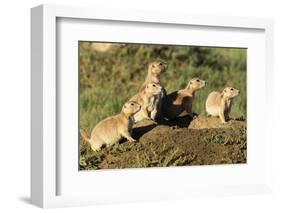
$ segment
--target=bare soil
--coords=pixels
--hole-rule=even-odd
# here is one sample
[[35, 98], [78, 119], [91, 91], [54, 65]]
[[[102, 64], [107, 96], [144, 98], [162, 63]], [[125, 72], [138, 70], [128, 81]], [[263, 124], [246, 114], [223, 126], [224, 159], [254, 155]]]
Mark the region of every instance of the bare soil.
[[145, 121], [137, 125], [133, 131], [133, 137], [139, 141], [134, 143], [126, 141], [122, 141], [114, 146], [103, 148], [100, 152], [94, 153], [86, 143], [81, 143], [80, 148], [81, 155], [80, 158], [80, 170], [103, 169], [126, 168], [157, 167], [170, 166], [201, 165], [226, 164], [242, 163], [246, 163], [247, 156], [246, 131], [246, 123], [243, 119], [231, 120], [226, 124], [222, 124], [218, 118], [200, 116], [192, 119], [187, 116], [183, 116], [173, 121], [159, 121], [157, 125], [150, 121]]

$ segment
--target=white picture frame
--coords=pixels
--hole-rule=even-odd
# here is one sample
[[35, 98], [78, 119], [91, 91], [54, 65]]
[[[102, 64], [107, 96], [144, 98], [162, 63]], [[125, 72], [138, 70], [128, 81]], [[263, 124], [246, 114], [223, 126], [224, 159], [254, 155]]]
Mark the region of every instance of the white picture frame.
[[[120, 26], [124, 23], [132, 23], [145, 25], [164, 26], [168, 29], [178, 26], [195, 26], [214, 29], [224, 29], [230, 32], [234, 30], [256, 30], [262, 32], [263, 36], [260, 41], [264, 41], [263, 66], [256, 79], [257, 82], [265, 82], [261, 93], [266, 99], [265, 103], [260, 103], [260, 108], [250, 113], [249, 123], [255, 123], [254, 117], [266, 107], [268, 111], [273, 109], [274, 96], [266, 96], [273, 86], [270, 81], [273, 77], [273, 21], [269, 19], [226, 17], [180, 14], [143, 11], [129, 11], [95, 8], [89, 8], [69, 6], [42, 5], [31, 9], [31, 48], [32, 64], [31, 77], [32, 83], [31, 124], [31, 199], [32, 203], [43, 208], [69, 206], [97, 204], [101, 203], [134, 202], [149, 200], [182, 199], [187, 197], [232, 195], [236, 195], [271, 192], [271, 186], [270, 153], [271, 131], [275, 130], [270, 118], [264, 118], [267, 124], [265, 133], [257, 132], [256, 140], [263, 140], [257, 153], [256, 158], [263, 156], [264, 164], [259, 167], [255, 166], [253, 174], [264, 174], [250, 185], [250, 178], [231, 183], [227, 182], [217, 183], [213, 185], [200, 185], [199, 181], [192, 186], [184, 186], [180, 188], [175, 185], [161, 182], [157, 185], [148, 186], [153, 190], [147, 193], [145, 186], [141, 185], [145, 191], [136, 188], [134, 193], [133, 189], [122, 190], [117, 193], [111, 193], [109, 183], [104, 192], [99, 191], [95, 194], [73, 194], [60, 194], [58, 189], [61, 182], [59, 175], [61, 168], [58, 164], [59, 154], [57, 144], [58, 134], [57, 130], [58, 108], [57, 94], [60, 82], [57, 77], [58, 62], [57, 58], [58, 40], [58, 19], [79, 20], [97, 20], [101, 23], [108, 21], [117, 21]], [[143, 171], [153, 182], [153, 177], [159, 175], [166, 175], [172, 182], [174, 177], [180, 177], [188, 167], [181, 168], [157, 169], [121, 171], [104, 171], [98, 173], [99, 178], [109, 180], [113, 173], [122, 174], [122, 179], [138, 178]], [[194, 179], [213, 171], [219, 174], [224, 170], [230, 172], [247, 172], [248, 167], [238, 167], [231, 169], [226, 167], [218, 166], [220, 168], [211, 167], [205, 168], [203, 173], [198, 172], [198, 167], [189, 168], [189, 174], [194, 173]], [[69, 175], [67, 188], [73, 186], [73, 191], [77, 190], [74, 180]], [[95, 174], [88, 177], [83, 173], [81, 178], [87, 183]], [[133, 187], [132, 183], [128, 181], [128, 189]], [[254, 103], [255, 97], [249, 100]], [[248, 79], [248, 83], [255, 79]], [[144, 182], [150, 180], [144, 178]], [[210, 46], [215, 45], [210, 42]], [[254, 91], [250, 88], [249, 92]]]

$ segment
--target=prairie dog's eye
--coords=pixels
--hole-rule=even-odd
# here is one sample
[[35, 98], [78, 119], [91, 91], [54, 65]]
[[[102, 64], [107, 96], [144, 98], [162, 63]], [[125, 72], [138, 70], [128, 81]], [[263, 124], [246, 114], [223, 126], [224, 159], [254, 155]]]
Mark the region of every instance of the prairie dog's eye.
[[201, 80], [198, 79], [195, 81], [199, 82]]
[[131, 103], [131, 106], [134, 106], [134, 103]]
[[153, 87], [156, 87], [155, 83], [154, 85], [153, 83]]
[[162, 66], [163, 65], [160, 61], [159, 65]]
[[231, 92], [232, 91], [235, 89], [231, 88]]

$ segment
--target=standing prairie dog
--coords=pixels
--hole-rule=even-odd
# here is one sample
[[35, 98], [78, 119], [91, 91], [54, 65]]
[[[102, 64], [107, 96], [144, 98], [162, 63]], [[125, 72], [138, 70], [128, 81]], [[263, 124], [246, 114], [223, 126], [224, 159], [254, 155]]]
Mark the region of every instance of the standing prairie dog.
[[103, 145], [111, 145], [116, 143], [123, 137], [130, 141], [134, 142], [135, 140], [131, 137], [132, 127], [134, 122], [133, 119], [133, 115], [138, 112], [141, 108], [139, 104], [134, 102], [130, 101], [123, 106], [121, 113], [114, 116], [109, 117], [99, 122], [94, 128], [91, 133], [90, 138], [85, 131], [81, 129], [80, 133], [82, 137], [85, 141], [89, 142], [93, 151], [99, 151]]
[[161, 93], [162, 89], [161, 85], [157, 83], [148, 83], [145, 88], [145, 89], [141, 91], [130, 99], [130, 101], [133, 101], [141, 105], [141, 110], [137, 112], [137, 113], [133, 115], [135, 123], [145, 119], [152, 119], [151, 114], [155, 107], [155, 96], [157, 96]]
[[233, 98], [237, 96], [239, 94], [239, 90], [236, 89], [232, 87], [226, 87], [223, 91], [223, 92], [214, 91], [209, 94], [207, 99], [206, 101], [206, 105], [205, 105], [208, 116], [219, 116], [220, 119], [222, 123], [226, 123], [227, 120], [229, 120], [229, 115], [231, 110], [232, 102]]
[[162, 99], [166, 94], [166, 92], [164, 88], [161, 83], [160, 78], [161, 74], [165, 72], [167, 69], [167, 64], [163, 61], [159, 59], [154, 61], [149, 64], [148, 71], [145, 81], [142, 85], [139, 90], [139, 92], [142, 92], [146, 87], [149, 83], [158, 83], [162, 87], [162, 91], [157, 95], [154, 96], [152, 101], [154, 102], [153, 106], [155, 107], [151, 110], [151, 114], [150, 116], [154, 121], [156, 117], [159, 116], [162, 103], [161, 105], [161, 101]]
[[181, 113], [185, 111], [192, 117], [193, 117], [192, 107], [192, 103], [196, 92], [205, 86], [205, 81], [195, 77], [190, 80], [185, 88], [167, 95], [166, 96], [163, 100], [163, 106], [162, 110], [163, 116], [169, 119], [173, 119], [180, 115]]
[[159, 59], [154, 61], [149, 64], [148, 69], [147, 75], [145, 81], [142, 85], [139, 90], [139, 92], [145, 89], [145, 86], [149, 83], [157, 83], [161, 85], [162, 87], [160, 80], [160, 75], [166, 71], [167, 69], [167, 64], [163, 61]]

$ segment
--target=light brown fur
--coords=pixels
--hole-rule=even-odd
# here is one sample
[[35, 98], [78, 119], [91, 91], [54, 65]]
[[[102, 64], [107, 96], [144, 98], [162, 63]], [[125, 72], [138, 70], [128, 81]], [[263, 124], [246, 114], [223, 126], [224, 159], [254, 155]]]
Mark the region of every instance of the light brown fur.
[[161, 93], [162, 89], [161, 85], [157, 83], [148, 83], [145, 88], [145, 89], [141, 91], [130, 99], [130, 101], [133, 101], [141, 105], [141, 109], [140, 111], [133, 115], [135, 123], [145, 119], [152, 119], [151, 116], [152, 111], [156, 108], [155, 103], [155, 96], [157, 96]]
[[236, 89], [232, 87], [226, 87], [223, 91], [223, 92], [214, 91], [210, 93], [206, 101], [205, 108], [206, 106], [206, 111], [209, 117], [210, 116], [219, 116], [220, 119], [222, 123], [226, 123], [227, 120], [229, 120], [229, 115], [231, 110], [232, 102], [233, 98], [237, 96], [239, 94], [239, 90]]
[[193, 117], [192, 107], [192, 103], [195, 96], [195, 93], [200, 89], [205, 86], [205, 81], [202, 80], [198, 78], [192, 78], [189, 82], [186, 88], [174, 92], [166, 96], [163, 100], [163, 105], [162, 110], [163, 116], [169, 119], [171, 119], [175, 118], [185, 111], [188, 112], [186, 113], [192, 117]]
[[167, 69], [167, 64], [163, 61], [158, 59], [154, 61], [149, 64], [148, 71], [145, 81], [142, 85], [139, 90], [139, 92], [143, 92], [141, 91], [145, 90], [147, 84], [151, 83], [155, 83], [160, 84], [161, 87], [162, 85], [162, 91], [157, 95], [153, 97], [153, 100], [154, 104], [152, 105], [156, 106], [152, 109], [150, 117], [154, 120], [160, 113], [161, 106], [161, 102], [162, 98], [166, 95], [166, 92], [162, 84], [161, 83], [160, 77], [162, 73], [164, 73]]
[[147, 75], [145, 81], [142, 85], [139, 90], [139, 92], [145, 89], [145, 86], [149, 83], [157, 83], [161, 85], [160, 76], [163, 73], [167, 70], [167, 64], [163, 61], [158, 59], [154, 61], [149, 64], [148, 69]]
[[111, 145], [116, 143], [123, 137], [130, 141], [136, 141], [131, 136], [133, 124], [134, 123], [133, 119], [133, 115], [138, 112], [141, 108], [139, 104], [134, 102], [130, 101], [123, 106], [121, 113], [114, 116], [109, 117], [99, 122], [94, 128], [91, 133], [90, 138], [85, 131], [81, 129], [80, 132], [82, 137], [85, 141], [89, 142], [93, 151], [99, 151], [103, 145]]

